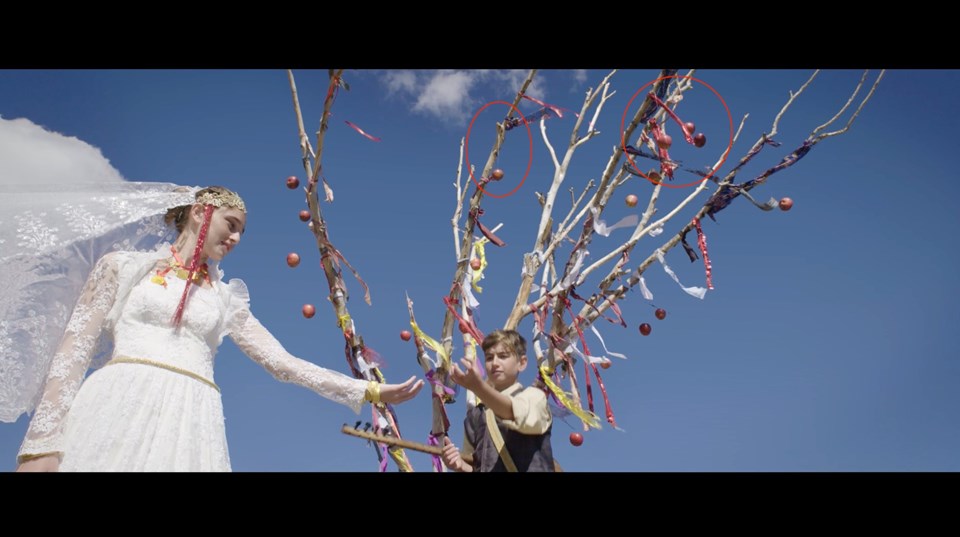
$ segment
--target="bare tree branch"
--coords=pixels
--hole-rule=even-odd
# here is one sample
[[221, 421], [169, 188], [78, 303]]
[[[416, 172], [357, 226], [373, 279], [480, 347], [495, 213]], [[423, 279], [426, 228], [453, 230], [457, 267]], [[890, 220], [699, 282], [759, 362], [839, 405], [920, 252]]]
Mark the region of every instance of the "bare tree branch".
[[464, 199], [467, 189], [465, 184], [461, 188], [461, 183], [463, 159], [463, 154], [465, 139], [461, 137], [460, 148], [460, 155], [457, 170], [457, 177], [454, 185], [456, 189], [457, 193], [456, 197], [457, 201], [455, 213], [451, 221], [453, 229], [455, 253], [457, 261], [461, 258], [460, 251], [459, 223]]
[[819, 74], [820, 70], [818, 69], [813, 72], [809, 78], [795, 94], [792, 90], [789, 94], [789, 98], [775, 118], [772, 125], [771, 131], [767, 134], [767, 138], [771, 138], [777, 134], [780, 120], [793, 103], [803, 92], [816, 77]]
[[[880, 73], [871, 88], [869, 92], [845, 126], [840, 130], [818, 135], [818, 139], [822, 139], [845, 133], [849, 128], [858, 116], [865, 104], [869, 101], [885, 73], [885, 69], [880, 71]], [[866, 77], [866, 71], [864, 75]], [[859, 84], [857, 89], [859, 89]]]

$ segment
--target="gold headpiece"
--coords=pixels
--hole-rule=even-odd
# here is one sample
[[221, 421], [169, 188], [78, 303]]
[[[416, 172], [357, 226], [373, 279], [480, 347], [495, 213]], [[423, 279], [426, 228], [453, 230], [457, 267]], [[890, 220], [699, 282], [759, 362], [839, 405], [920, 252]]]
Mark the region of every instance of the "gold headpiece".
[[197, 197], [196, 202], [205, 205], [212, 205], [219, 208], [225, 206], [232, 207], [246, 213], [244, 201], [235, 193], [231, 191], [223, 192], [219, 192], [207, 191]]

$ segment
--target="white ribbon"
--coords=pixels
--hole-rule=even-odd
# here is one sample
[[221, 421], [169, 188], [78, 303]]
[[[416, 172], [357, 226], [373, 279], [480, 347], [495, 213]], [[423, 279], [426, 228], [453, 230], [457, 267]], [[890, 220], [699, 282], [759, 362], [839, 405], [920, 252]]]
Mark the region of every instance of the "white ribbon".
[[568, 275], [562, 280], [561, 285], [563, 289], [569, 288], [573, 283], [577, 281], [584, 259], [589, 253], [586, 249], [581, 249], [576, 252], [575, 257], [575, 262]]
[[639, 216], [635, 214], [629, 215], [623, 218], [613, 225], [609, 226], [602, 220], [598, 218], [596, 209], [590, 209], [594, 214], [595, 221], [594, 225], [594, 229], [596, 233], [605, 237], [608, 237], [613, 230], [624, 227], [636, 226], [639, 222]]
[[647, 287], [643, 276], [640, 276], [639, 280], [641, 288], [641, 292], [644, 298], [651, 301], [653, 300], [653, 295], [651, 291]]
[[593, 325], [591, 325], [591, 329], [601, 342], [602, 345], [607, 355], [614, 356], [623, 359], [628, 359], [625, 355], [619, 353], [615, 353], [608, 350], [602, 337], [598, 329]]
[[479, 306], [479, 302], [476, 298], [471, 289], [472, 275], [470, 270], [464, 271], [464, 276], [461, 283], [461, 296], [463, 297], [468, 308], [475, 309]]
[[567, 350], [571, 350], [584, 360], [590, 363], [596, 364], [600, 364], [604, 363], [608, 361], [605, 357], [601, 357], [586, 355], [580, 351], [577, 347], [575, 343], [571, 343]]
[[707, 289], [702, 287], [686, 287], [681, 283], [679, 279], [666, 263], [662, 251], [658, 250], [657, 253], [657, 257], [664, 269], [671, 278], [678, 283], [685, 292], [693, 296], [702, 300], [707, 292]]

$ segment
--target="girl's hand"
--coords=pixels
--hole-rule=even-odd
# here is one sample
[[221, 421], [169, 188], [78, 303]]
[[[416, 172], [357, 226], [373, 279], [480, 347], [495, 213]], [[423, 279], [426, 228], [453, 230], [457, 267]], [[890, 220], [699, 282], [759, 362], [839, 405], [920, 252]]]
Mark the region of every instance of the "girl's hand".
[[416, 396], [425, 383], [422, 379], [418, 380], [413, 376], [402, 384], [382, 384], [380, 387], [380, 400], [385, 403], [392, 404], [400, 403], [408, 400]]

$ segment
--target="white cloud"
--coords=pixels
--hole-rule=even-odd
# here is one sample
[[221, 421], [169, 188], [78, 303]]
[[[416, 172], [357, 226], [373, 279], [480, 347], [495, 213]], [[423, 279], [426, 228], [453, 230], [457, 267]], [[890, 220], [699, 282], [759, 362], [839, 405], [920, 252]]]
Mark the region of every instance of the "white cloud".
[[394, 71], [387, 71], [383, 77], [383, 81], [386, 85], [390, 95], [400, 92], [410, 94], [414, 94], [416, 90], [416, 75], [414, 71], [406, 70], [396, 70]]
[[25, 118], [9, 120], [0, 117], [0, 185], [31, 184], [62, 184], [69, 181], [81, 183], [123, 182], [123, 178], [97, 148], [77, 138], [49, 131]]
[[442, 119], [457, 120], [465, 119], [469, 111], [471, 100], [469, 91], [477, 81], [477, 74], [464, 71], [441, 71], [436, 73], [423, 85], [413, 109], [417, 112], [424, 112]]
[[[456, 123], [466, 122], [481, 100], [504, 100], [511, 101], [527, 76], [529, 70], [519, 69], [507, 70], [421, 70], [417, 71], [403, 70], [385, 71], [380, 77], [390, 96], [403, 96], [413, 100], [412, 112], [432, 116], [445, 122]], [[532, 97], [543, 100], [546, 94], [545, 85], [542, 75], [538, 75], [528, 89], [527, 94]]]
[[587, 79], [587, 69], [574, 69], [573, 72], [574, 80], [579, 83], [584, 83]]

